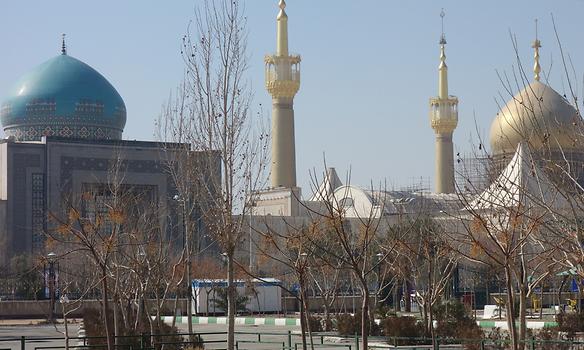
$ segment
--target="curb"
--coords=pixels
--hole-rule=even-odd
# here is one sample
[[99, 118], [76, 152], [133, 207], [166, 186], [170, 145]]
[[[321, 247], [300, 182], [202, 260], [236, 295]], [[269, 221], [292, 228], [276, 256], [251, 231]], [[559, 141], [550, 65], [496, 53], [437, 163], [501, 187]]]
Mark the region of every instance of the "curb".
[[[274, 318], [236, 317], [235, 322], [236, 325], [257, 325], [286, 326], [300, 326], [300, 319], [294, 318]], [[192, 316], [192, 324], [227, 324], [227, 317], [214, 317]], [[482, 328], [499, 328], [503, 330], [508, 330], [507, 321], [476, 320], [476, 323]], [[558, 325], [557, 322], [551, 321], [527, 321], [527, 328], [532, 329], [542, 329], [548, 327], [554, 327]], [[184, 316], [176, 316], [176, 323], [184, 324], [188, 324], [188, 317]], [[162, 316], [163, 322], [168, 324], [172, 324], [174, 316]]]
[[[485, 320], [481, 321], [476, 321], [478, 325], [482, 328], [499, 328], [503, 330], [508, 330], [508, 326], [507, 321], [488, 321]], [[553, 321], [527, 321], [527, 328], [532, 329], [542, 329], [548, 327], [554, 327], [558, 326], [557, 322]]]
[[[300, 319], [292, 318], [274, 318], [236, 317], [235, 322], [236, 325], [260, 325], [283, 326], [300, 326]], [[212, 317], [192, 316], [192, 324], [227, 324], [227, 317]], [[184, 316], [161, 316], [164, 323], [171, 324], [174, 318], [176, 317], [176, 323], [188, 324], [188, 317]]]

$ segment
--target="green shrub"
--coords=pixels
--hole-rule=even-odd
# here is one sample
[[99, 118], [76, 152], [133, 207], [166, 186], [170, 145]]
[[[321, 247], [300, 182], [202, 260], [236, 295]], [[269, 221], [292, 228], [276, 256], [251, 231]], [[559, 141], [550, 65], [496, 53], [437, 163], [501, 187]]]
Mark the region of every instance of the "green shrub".
[[572, 348], [572, 345], [568, 342], [561, 338], [560, 333], [559, 327], [545, 327], [535, 333], [535, 338], [542, 349], [551, 350], [568, 350]]
[[339, 335], [346, 336], [354, 335], [360, 333], [360, 324], [361, 319], [356, 317], [349, 314], [341, 314], [337, 316], [337, 328]]
[[[484, 334], [481, 328], [471, 316], [464, 304], [457, 300], [449, 300], [449, 301], [435, 305], [433, 311], [434, 316], [437, 324], [435, 331], [436, 337], [459, 340], [476, 340], [484, 338]], [[464, 342], [466, 349], [474, 350], [479, 348], [476, 342], [469, 342]]]
[[[167, 342], [165, 343], [178, 343], [184, 340], [177, 334], [178, 332], [176, 328], [164, 323], [160, 323], [160, 328], [158, 328], [158, 322], [153, 322], [155, 336], [152, 337], [148, 336], [141, 337], [142, 334], [150, 334], [150, 324], [146, 315], [143, 315], [138, 329], [127, 328], [118, 313], [118, 336], [123, 336], [117, 340], [118, 344], [124, 347], [140, 348], [142, 343], [146, 347], [152, 347], [151, 342], [153, 339], [155, 343]], [[87, 337], [101, 337], [88, 339], [89, 345], [103, 345], [107, 344], [105, 328], [102, 316], [100, 310], [94, 309], [85, 309], [83, 317]], [[164, 350], [177, 350], [182, 347], [178, 344], [170, 344], [164, 346]], [[135, 320], [131, 318], [127, 320], [126, 324], [134, 326]], [[201, 342], [202, 338], [197, 335], [194, 341]], [[113, 334], [114, 325], [113, 321], [109, 328]], [[202, 349], [202, 345], [196, 344], [195, 345]], [[159, 344], [156, 348], [160, 348]]]
[[309, 327], [312, 332], [322, 332], [323, 330], [322, 321], [323, 321], [320, 317], [311, 315], [308, 318]]
[[396, 339], [399, 338], [420, 338], [426, 336], [423, 325], [418, 322], [414, 317], [407, 316], [399, 317], [395, 316], [393, 317], [389, 317], [383, 320], [381, 324], [384, 335], [389, 338], [390, 342], [395, 346], [402, 345], [413, 345], [422, 343], [421, 339]]
[[509, 332], [503, 331], [498, 327], [496, 327], [487, 334], [487, 338], [489, 341], [489, 345], [488, 349], [497, 350], [503, 350], [507, 349], [510, 343]]
[[389, 306], [390, 305], [382, 304], [378, 304], [378, 305], [375, 310], [375, 317], [380, 319], [384, 319], [388, 317], [394, 316], [398, 316], [394, 309]]
[[559, 330], [567, 333], [568, 339], [573, 339], [576, 332], [580, 332], [584, 331], [584, 313], [570, 313], [560, 312], [556, 317], [556, 322], [557, 320]]
[[[361, 335], [361, 314], [356, 314], [353, 316], [349, 314], [342, 314], [337, 316], [337, 329], [339, 334], [346, 336], [357, 335]], [[369, 335], [381, 335], [381, 329], [372, 319], [369, 328]]]

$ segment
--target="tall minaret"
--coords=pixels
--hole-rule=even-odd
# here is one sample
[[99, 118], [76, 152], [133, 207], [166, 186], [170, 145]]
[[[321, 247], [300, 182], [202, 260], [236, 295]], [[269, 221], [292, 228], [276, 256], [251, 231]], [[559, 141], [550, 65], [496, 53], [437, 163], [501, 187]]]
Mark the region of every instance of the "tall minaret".
[[455, 193], [454, 165], [452, 134], [458, 123], [458, 109], [457, 111], [458, 99], [454, 96], [448, 96], [448, 90], [447, 69], [445, 51], [444, 18], [445, 14], [443, 10], [440, 15], [442, 20], [442, 35], [439, 43], [441, 51], [440, 55], [439, 74], [439, 87], [438, 96], [430, 99], [430, 115], [431, 125], [435, 132], [436, 136], [435, 147], [436, 147], [435, 156], [435, 193]]
[[272, 147], [271, 186], [275, 188], [279, 187], [292, 188], [296, 187], [295, 139], [294, 132], [294, 120], [293, 99], [300, 87], [300, 55], [290, 55], [288, 49], [288, 17], [285, 11], [286, 4], [284, 0], [280, 0], [279, 4], [280, 10], [277, 17], [277, 49], [275, 55], [269, 55], [265, 56], [266, 82], [266, 88], [272, 96], [273, 105], [272, 110]]

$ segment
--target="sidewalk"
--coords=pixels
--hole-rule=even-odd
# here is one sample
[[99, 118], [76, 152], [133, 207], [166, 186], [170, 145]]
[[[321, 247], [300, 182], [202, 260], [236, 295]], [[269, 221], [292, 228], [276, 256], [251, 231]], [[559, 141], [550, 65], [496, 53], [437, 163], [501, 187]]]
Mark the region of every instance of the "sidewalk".
[[[260, 325], [283, 326], [300, 326], [300, 318], [285, 318], [263, 317], [235, 317], [235, 325]], [[192, 324], [227, 324], [227, 317], [208, 317], [192, 316]], [[188, 324], [188, 316], [176, 316], [176, 323]], [[172, 323], [174, 316], [162, 316], [163, 322], [170, 324]]]
[[[49, 324], [46, 319], [0, 319], [0, 327], [11, 326], [29, 326], [44, 325]], [[81, 321], [82, 319], [74, 318], [67, 320], [68, 324], [75, 324]], [[58, 324], [63, 324], [63, 319], [57, 319], [56, 322]]]

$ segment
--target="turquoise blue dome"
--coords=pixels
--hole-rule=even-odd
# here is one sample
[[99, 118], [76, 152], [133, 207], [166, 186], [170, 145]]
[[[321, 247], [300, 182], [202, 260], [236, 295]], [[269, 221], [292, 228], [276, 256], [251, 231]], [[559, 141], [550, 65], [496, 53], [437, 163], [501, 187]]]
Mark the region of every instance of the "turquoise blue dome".
[[62, 54], [46, 61], [21, 78], [0, 105], [0, 119], [6, 136], [13, 136], [19, 140], [38, 140], [43, 136], [56, 136], [89, 139], [120, 139], [126, 122], [126, 108], [123, 100], [114, 87], [98, 72], [86, 64], [66, 54]]

